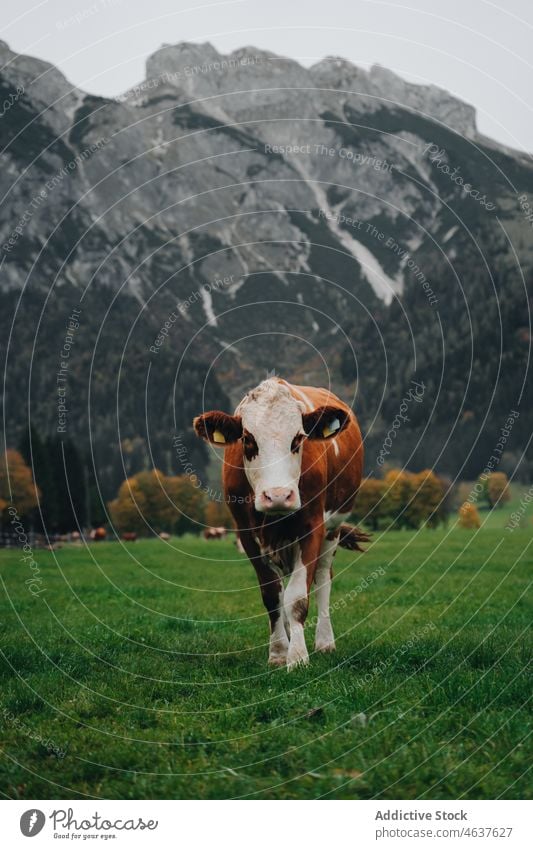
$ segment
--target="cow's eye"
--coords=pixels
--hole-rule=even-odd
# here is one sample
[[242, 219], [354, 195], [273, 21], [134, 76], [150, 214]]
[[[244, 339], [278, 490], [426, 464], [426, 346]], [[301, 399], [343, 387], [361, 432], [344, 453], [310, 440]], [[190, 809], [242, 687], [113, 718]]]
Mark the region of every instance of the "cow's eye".
[[257, 456], [258, 452], [258, 447], [255, 439], [253, 435], [248, 431], [244, 431], [242, 439], [243, 443], [243, 447], [245, 456], [248, 461], [253, 460]]
[[297, 434], [293, 439], [291, 445], [291, 452], [294, 453], [298, 453], [299, 450], [301, 445], [304, 438], [303, 434]]

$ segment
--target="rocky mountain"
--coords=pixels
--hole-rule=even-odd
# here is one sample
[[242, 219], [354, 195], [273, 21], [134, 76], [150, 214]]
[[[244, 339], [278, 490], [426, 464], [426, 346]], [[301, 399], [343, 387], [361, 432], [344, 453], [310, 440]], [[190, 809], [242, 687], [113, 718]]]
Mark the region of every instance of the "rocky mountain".
[[532, 158], [479, 136], [473, 108], [434, 86], [413, 86], [380, 66], [367, 71], [332, 56], [309, 68], [251, 46], [222, 56], [209, 44], [165, 45], [148, 59], [146, 79], [114, 100], [80, 92], [47, 62], [15, 54], [0, 42], [0, 130], [4, 166], [0, 172], [0, 321], [5, 352], [7, 439], [15, 443], [30, 420], [40, 431], [66, 433], [92, 455], [105, 497], [110, 497], [123, 475], [155, 462], [167, 471], [184, 469], [175, 441], [183, 440], [187, 461], [201, 474], [210, 456], [191, 436], [190, 419], [206, 405], [229, 405], [271, 369], [295, 381], [329, 383], [353, 401], [365, 424], [369, 472], [413, 378], [424, 383], [425, 395], [396, 439], [390, 461], [435, 466], [445, 472], [472, 476], [483, 469], [511, 408], [520, 412], [504, 450], [507, 466], [527, 477], [532, 470], [520, 459], [531, 432], [528, 371], [531, 296], [533, 175]]

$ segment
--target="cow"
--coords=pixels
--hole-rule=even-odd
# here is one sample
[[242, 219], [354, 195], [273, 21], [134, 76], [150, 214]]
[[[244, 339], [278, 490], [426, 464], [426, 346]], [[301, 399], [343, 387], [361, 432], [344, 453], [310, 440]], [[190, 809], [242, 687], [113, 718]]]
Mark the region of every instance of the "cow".
[[203, 535], [206, 540], [218, 540], [223, 539], [227, 536], [228, 530], [224, 527], [206, 527], [203, 532]]
[[131, 532], [123, 532], [122, 537], [123, 540], [129, 542], [135, 542], [137, 539], [137, 532], [133, 532], [129, 531]]
[[242, 545], [257, 574], [263, 602], [270, 619], [269, 664], [290, 669], [309, 663], [304, 631], [311, 587], [315, 582], [318, 611], [314, 648], [318, 652], [335, 651], [335, 642], [329, 614], [332, 562], [337, 546], [362, 551], [358, 543], [368, 541], [368, 535], [343, 522], [350, 512], [361, 481], [363, 465], [363, 440], [353, 411], [329, 390], [293, 385], [278, 377], [265, 380], [243, 398], [232, 415], [216, 410], [198, 416], [192, 421], [196, 434], [213, 445], [224, 446], [223, 481], [226, 502], [233, 516]]

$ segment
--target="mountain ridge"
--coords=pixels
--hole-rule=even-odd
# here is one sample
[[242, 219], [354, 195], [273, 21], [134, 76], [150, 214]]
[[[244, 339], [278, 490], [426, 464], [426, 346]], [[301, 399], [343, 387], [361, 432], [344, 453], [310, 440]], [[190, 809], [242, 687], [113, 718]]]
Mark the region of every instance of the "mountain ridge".
[[[188, 414], [203, 404], [201, 374], [209, 374], [208, 398], [227, 406], [260, 375], [274, 368], [299, 382], [332, 382], [335, 390], [356, 396], [376, 442], [416, 362], [437, 375], [443, 363], [435, 340], [442, 331], [450, 345], [468, 310], [483, 324], [494, 295], [493, 275], [509, 281], [516, 317], [507, 330], [521, 364], [528, 293], [515, 291], [516, 261], [505, 237], [509, 235], [528, 282], [533, 260], [530, 226], [516, 197], [533, 195], [533, 168], [525, 156], [478, 136], [474, 108], [433, 86], [416, 86], [379, 67], [366, 71], [335, 57], [305, 69], [293, 60], [248, 47], [222, 55], [211, 45], [180, 44], [159, 49], [147, 61], [147, 79], [113, 100], [73, 89], [62, 74], [47, 63], [11, 53], [4, 42], [0, 47], [2, 100], [22, 88], [5, 113], [0, 131], [5, 163], [0, 179], [3, 207], [0, 220], [1, 296], [13, 311], [19, 294], [24, 292], [14, 327], [21, 344], [10, 352], [7, 399], [26, 386], [45, 432], [54, 427], [53, 368], [46, 366], [60, 320], [83, 293], [88, 326], [78, 337], [76, 413], [69, 426], [85, 442], [91, 438], [87, 404], [96, 361], [97, 437], [110, 493], [122, 471], [107, 446], [126, 411], [126, 439], [145, 444], [135, 462], [150, 462], [149, 439], [155, 439], [155, 460], [165, 472], [177, 468], [168, 434], [182, 427], [199, 469], [208, 461], [203, 447], [194, 444]], [[453, 393], [471, 391], [461, 372], [461, 352], [436, 419], [445, 429]], [[179, 393], [181, 410], [171, 403], [176, 369], [184, 356], [191, 371]], [[155, 354], [150, 349], [175, 306], [182, 304], [164, 347]], [[409, 321], [423, 354], [413, 359], [408, 335], [401, 351], [396, 345]], [[39, 379], [30, 376], [28, 357], [38, 322]], [[156, 374], [153, 421], [136, 397], [145, 398]], [[349, 366], [346, 353], [353, 343], [365, 370]], [[107, 395], [117, 392], [117, 411], [104, 413]], [[384, 369], [383, 339], [394, 353], [394, 362]], [[9, 427], [13, 438], [25, 424], [19, 412]], [[380, 406], [380, 390], [393, 375], [394, 386]], [[4, 332], [13, 317], [4, 307]], [[360, 91], [341, 87], [353, 78]], [[364, 390], [371, 381], [376, 398]]]

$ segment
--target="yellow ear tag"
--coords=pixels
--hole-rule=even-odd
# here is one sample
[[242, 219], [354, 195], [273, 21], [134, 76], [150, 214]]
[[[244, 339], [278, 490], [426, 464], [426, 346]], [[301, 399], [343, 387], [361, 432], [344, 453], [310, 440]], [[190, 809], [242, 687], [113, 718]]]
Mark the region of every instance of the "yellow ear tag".
[[339, 431], [341, 426], [338, 418], [336, 418], [324, 427], [323, 432], [323, 437], [328, 437]]
[[213, 442], [223, 444], [227, 441], [226, 440], [223, 434], [220, 430], [215, 430], [213, 433]]

